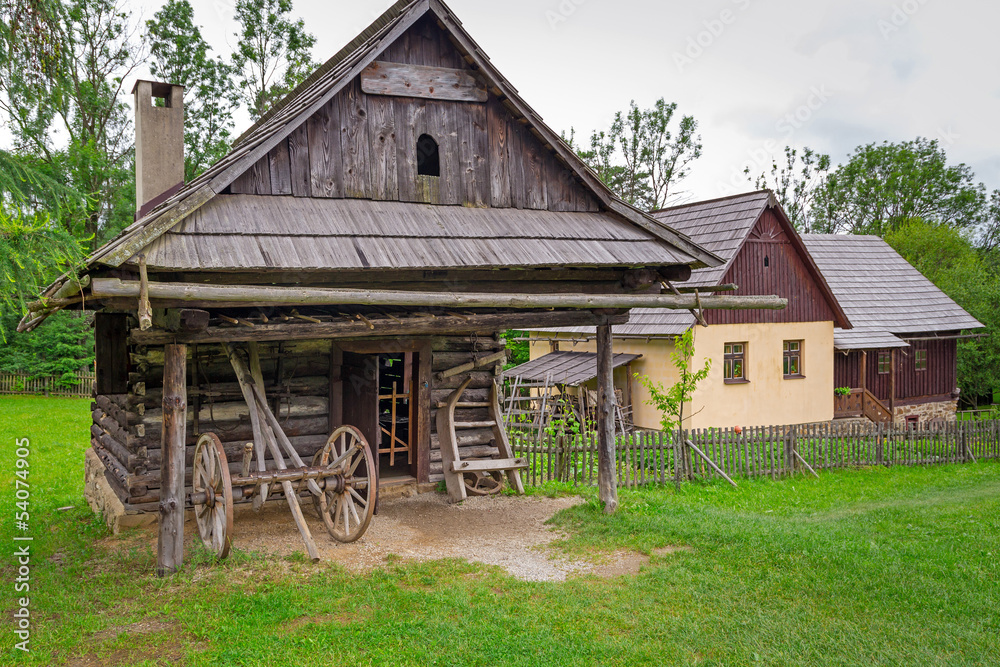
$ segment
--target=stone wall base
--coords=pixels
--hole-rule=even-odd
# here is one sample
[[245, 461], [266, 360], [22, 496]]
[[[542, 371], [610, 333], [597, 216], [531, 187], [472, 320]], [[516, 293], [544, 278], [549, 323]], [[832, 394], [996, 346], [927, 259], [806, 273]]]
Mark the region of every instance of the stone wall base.
[[157, 513], [129, 513], [119, 498], [111, 488], [105, 476], [105, 466], [93, 449], [87, 449], [85, 457], [85, 484], [84, 495], [91, 508], [96, 514], [100, 515], [114, 534], [118, 534], [122, 529], [144, 526], [156, 525], [158, 517]]
[[955, 422], [956, 417], [958, 400], [946, 400], [910, 405], [896, 405], [894, 412], [894, 423], [898, 426], [905, 426], [908, 417], [916, 415], [918, 423], [922, 424], [932, 422]]

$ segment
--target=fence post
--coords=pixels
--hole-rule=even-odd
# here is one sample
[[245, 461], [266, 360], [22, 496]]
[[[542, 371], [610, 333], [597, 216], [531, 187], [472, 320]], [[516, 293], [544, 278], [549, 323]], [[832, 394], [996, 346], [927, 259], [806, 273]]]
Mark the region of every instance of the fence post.
[[794, 453], [796, 449], [797, 439], [797, 425], [793, 425], [787, 430], [787, 434], [785, 450], [785, 462], [789, 472], [793, 477], [797, 468]]
[[680, 490], [682, 461], [681, 456], [681, 442], [684, 437], [684, 432], [682, 429], [678, 429], [676, 438], [674, 438], [673, 448], [674, 452], [674, 467], [675, 487], [678, 492]]

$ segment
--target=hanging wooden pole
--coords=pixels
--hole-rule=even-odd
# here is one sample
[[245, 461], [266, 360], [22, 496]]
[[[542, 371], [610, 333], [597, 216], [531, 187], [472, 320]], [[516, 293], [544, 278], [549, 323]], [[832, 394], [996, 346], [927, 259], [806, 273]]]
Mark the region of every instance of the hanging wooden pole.
[[618, 507], [617, 480], [615, 473], [615, 438], [613, 409], [614, 405], [612, 332], [611, 324], [605, 323], [597, 326], [597, 379], [598, 393], [597, 404], [598, 454], [598, 473], [599, 495], [606, 514], [614, 513]]
[[156, 573], [160, 577], [176, 572], [183, 563], [184, 521], [184, 488], [186, 432], [186, 346], [181, 344], [165, 345], [162, 403], [162, 434], [161, 438], [162, 458], [157, 564]]

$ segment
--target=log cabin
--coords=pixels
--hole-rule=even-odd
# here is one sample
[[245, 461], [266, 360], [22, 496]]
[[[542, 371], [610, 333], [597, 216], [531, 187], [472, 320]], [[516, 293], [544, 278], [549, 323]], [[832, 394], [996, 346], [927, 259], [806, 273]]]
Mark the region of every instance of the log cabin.
[[[601, 393], [610, 391], [611, 326], [626, 323], [631, 307], [694, 307], [692, 295], [661, 294], [662, 280], [683, 281], [697, 268], [718, 266], [722, 260], [684, 235], [617, 199], [517, 94], [443, 3], [437, 0], [400, 0], [256, 122], [221, 160], [187, 184], [183, 182], [183, 89], [165, 82], [135, 82], [137, 221], [89, 257], [81, 272], [57, 280], [29, 310], [18, 329], [29, 332], [58, 308], [95, 309], [97, 371], [91, 432], [97, 482], [107, 484], [126, 512], [160, 515], [159, 573], [174, 571], [179, 563], [184, 508], [192, 506], [192, 462], [202, 435], [216, 433], [232, 474], [265, 476], [284, 467], [275, 440], [280, 440], [293, 461], [310, 461], [339, 425], [355, 426], [376, 461], [377, 486], [447, 482], [450, 497], [459, 501], [484, 473], [517, 468], [494, 415], [496, 379], [505, 358], [500, 331], [531, 326], [596, 326]], [[600, 397], [601, 489], [606, 508], [614, 508], [613, 436], [609, 402]], [[705, 308], [782, 307], [781, 298], [707, 299]]]
[[[627, 324], [615, 328], [615, 350], [642, 356], [631, 363], [635, 371], [669, 387], [679, 377], [671, 361], [674, 337], [692, 328], [695, 345], [694, 365], [699, 367], [706, 358], [712, 361], [712, 372], [695, 394], [684, 426], [692, 428], [802, 424], [858, 417], [874, 422], [903, 424], [955, 419], [957, 403], [957, 341], [981, 325], [877, 236], [797, 234], [771, 192], [762, 191], [664, 209], [652, 215], [724, 259], [724, 265], [696, 270], [684, 289], [736, 287], [732, 294], [776, 294], [788, 299], [788, 308], [780, 311], [750, 310], [705, 312], [703, 328], [693, 314], [679, 310], [635, 310]], [[593, 350], [592, 327], [565, 327], [537, 330], [531, 348], [533, 361], [554, 350]], [[614, 378], [620, 391], [633, 396], [634, 422], [640, 428], [659, 428], [659, 413], [646, 403], [648, 392], [627, 375]]]

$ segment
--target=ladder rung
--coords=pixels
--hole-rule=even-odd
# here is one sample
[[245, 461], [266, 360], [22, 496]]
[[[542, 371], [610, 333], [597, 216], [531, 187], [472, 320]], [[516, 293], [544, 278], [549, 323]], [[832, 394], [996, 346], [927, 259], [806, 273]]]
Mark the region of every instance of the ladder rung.
[[454, 422], [454, 429], [488, 428], [496, 425], [496, 421], [490, 420], [488, 421]]
[[[489, 408], [492, 404], [488, 402], [457, 402], [455, 408]], [[440, 401], [435, 405], [439, 408], [446, 408], [448, 404], [444, 401]]]
[[452, 467], [453, 472], [461, 473], [466, 472], [475, 472], [498, 471], [519, 469], [528, 467], [527, 459], [523, 458], [514, 458], [512, 459], [493, 459], [469, 461], [457, 461], [453, 462]]

